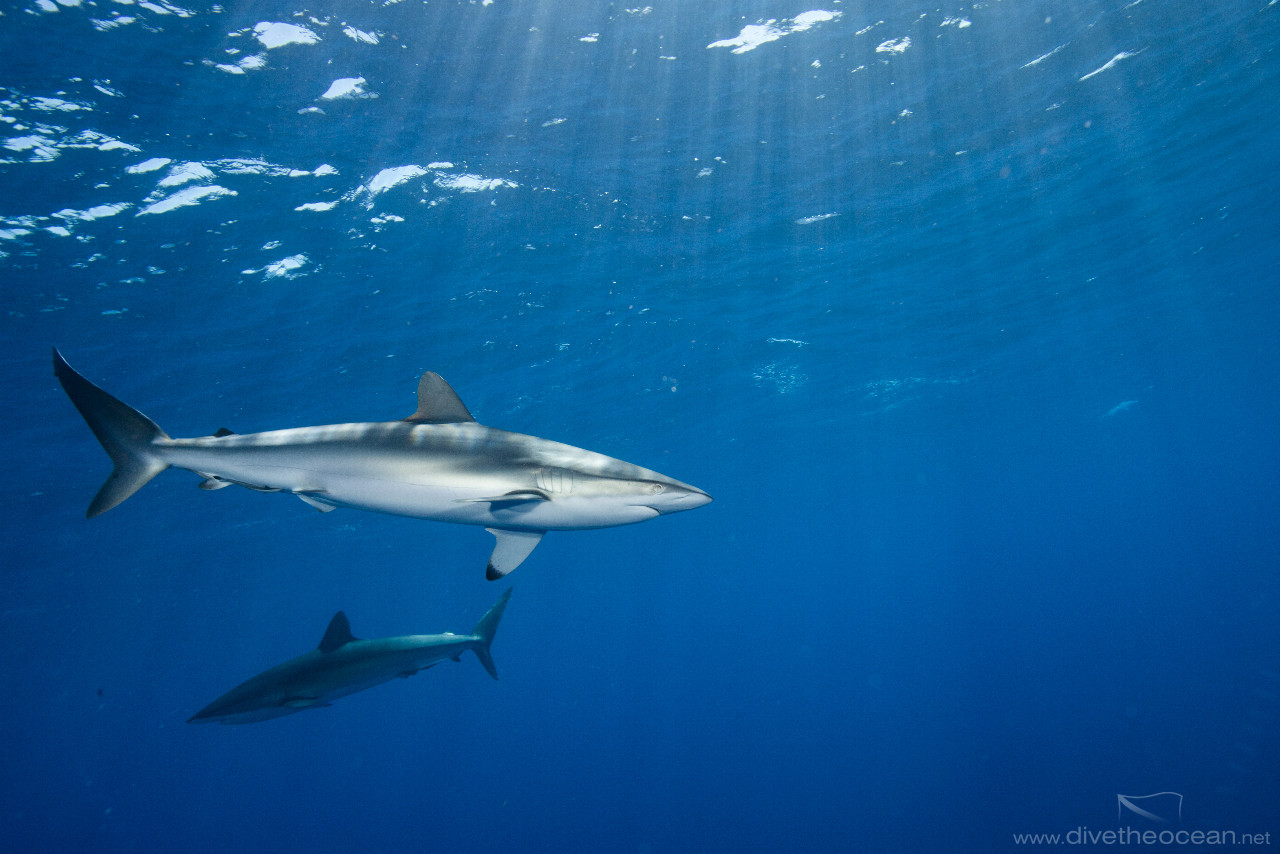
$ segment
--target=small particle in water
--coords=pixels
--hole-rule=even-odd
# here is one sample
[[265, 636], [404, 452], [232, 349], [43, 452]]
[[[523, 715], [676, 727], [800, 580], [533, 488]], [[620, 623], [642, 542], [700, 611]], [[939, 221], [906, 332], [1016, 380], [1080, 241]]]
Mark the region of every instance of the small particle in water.
[[1113, 407], [1101, 417], [1105, 418], [1113, 416], [1127, 410], [1139, 401], [1135, 399], [1133, 400], [1126, 400], [1122, 401]]

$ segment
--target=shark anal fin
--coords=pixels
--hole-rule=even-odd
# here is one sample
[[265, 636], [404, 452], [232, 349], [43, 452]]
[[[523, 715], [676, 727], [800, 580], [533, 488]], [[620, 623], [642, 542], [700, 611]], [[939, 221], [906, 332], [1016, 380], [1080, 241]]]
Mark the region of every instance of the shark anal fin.
[[546, 531], [527, 531], [490, 527], [485, 529], [495, 537], [496, 542], [486, 570], [486, 579], [495, 580], [503, 577], [521, 564], [539, 543]]
[[330, 503], [316, 496], [323, 495], [323, 490], [294, 490], [294, 494], [301, 500], [322, 513], [327, 513], [337, 508], [335, 504]]
[[281, 492], [282, 488], [244, 482], [201, 472], [196, 472], [206, 479], [199, 484], [199, 488], [205, 490], [215, 490], [234, 485], [258, 492], [266, 493]]
[[438, 373], [427, 371], [420, 379], [418, 390], [418, 407], [414, 414], [402, 420], [407, 422], [433, 424], [474, 422], [474, 418], [448, 383]]

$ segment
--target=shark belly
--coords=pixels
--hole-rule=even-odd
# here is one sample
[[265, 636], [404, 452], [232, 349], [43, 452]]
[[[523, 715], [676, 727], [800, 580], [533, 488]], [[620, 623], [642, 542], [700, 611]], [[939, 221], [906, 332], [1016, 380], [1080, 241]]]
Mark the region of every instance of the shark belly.
[[335, 700], [398, 678], [407, 678], [446, 659], [457, 659], [463, 651], [474, 646], [475, 638], [459, 637], [457, 641], [442, 643], [435, 639], [426, 645], [421, 645], [419, 636], [353, 642], [350, 649], [344, 647], [330, 654], [333, 658], [327, 671], [316, 678], [311, 694], [317, 697], [316, 705], [323, 705]]
[[[546, 465], [526, 445], [542, 441], [475, 426], [470, 432], [486, 431], [461, 443], [452, 431], [445, 442], [422, 442], [425, 428], [401, 426], [397, 433], [380, 424], [308, 428], [217, 438], [167, 440], [156, 447], [165, 462], [219, 481], [258, 490], [294, 493], [323, 508], [340, 506], [414, 518], [523, 531], [574, 530], [611, 527], [645, 521], [661, 514], [630, 496], [598, 495], [581, 489], [594, 481], [590, 475], [547, 477], [547, 471], [566, 472], [566, 468]], [[545, 441], [549, 449], [577, 452], [585, 458], [615, 462], [601, 456]], [[545, 489], [548, 483], [577, 483], [576, 490]], [[512, 452], [510, 436], [521, 440], [523, 453]]]
[[383, 513], [438, 521], [526, 531], [579, 530], [612, 527], [640, 522], [659, 516], [658, 511], [643, 505], [617, 505], [588, 497], [553, 497], [525, 500], [485, 500], [521, 490], [513, 481], [478, 487], [460, 487], [447, 485], [384, 481], [334, 476], [323, 480], [325, 490], [316, 497], [327, 503]]
[[[387, 443], [363, 445], [353, 441], [318, 441], [308, 435], [319, 427], [220, 439], [170, 440], [157, 448], [167, 464], [187, 469], [215, 481], [244, 486], [254, 490], [288, 492], [307, 496], [309, 500], [331, 506], [342, 506], [394, 515], [478, 525], [491, 525], [495, 521], [482, 497], [521, 487], [524, 481], [490, 472], [478, 475], [454, 454], [433, 453], [430, 449], [396, 447]], [[366, 425], [342, 425], [353, 429]]]

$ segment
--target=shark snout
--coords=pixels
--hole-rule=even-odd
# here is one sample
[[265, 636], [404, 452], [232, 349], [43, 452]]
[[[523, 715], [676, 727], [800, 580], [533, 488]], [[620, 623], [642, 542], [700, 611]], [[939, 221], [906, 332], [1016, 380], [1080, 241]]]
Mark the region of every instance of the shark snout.
[[709, 503], [713, 500], [711, 496], [698, 488], [683, 484], [676, 485], [666, 485], [663, 492], [653, 501], [646, 505], [660, 514], [671, 514], [697, 508]]

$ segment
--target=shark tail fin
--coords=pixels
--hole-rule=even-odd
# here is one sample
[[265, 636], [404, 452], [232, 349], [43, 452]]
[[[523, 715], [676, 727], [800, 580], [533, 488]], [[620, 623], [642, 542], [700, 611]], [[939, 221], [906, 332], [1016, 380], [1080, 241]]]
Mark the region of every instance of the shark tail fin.
[[511, 588], [508, 588], [499, 599], [476, 625], [471, 633], [479, 639], [476, 645], [472, 648], [487, 672], [496, 680], [498, 677], [495, 666], [490, 654], [490, 645], [496, 632], [497, 627], [511, 595]]
[[91, 503], [86, 514], [92, 518], [120, 504], [168, 466], [152, 452], [150, 447], [155, 441], [170, 439], [153, 421], [90, 382], [69, 366], [58, 351], [53, 349], [54, 373], [69, 397], [98, 439], [114, 464], [114, 469]]

